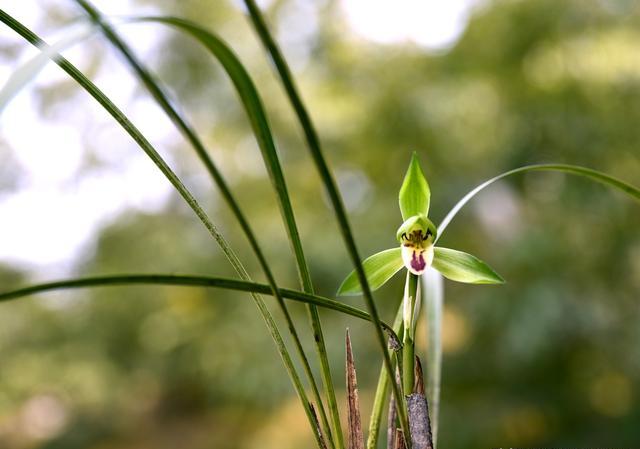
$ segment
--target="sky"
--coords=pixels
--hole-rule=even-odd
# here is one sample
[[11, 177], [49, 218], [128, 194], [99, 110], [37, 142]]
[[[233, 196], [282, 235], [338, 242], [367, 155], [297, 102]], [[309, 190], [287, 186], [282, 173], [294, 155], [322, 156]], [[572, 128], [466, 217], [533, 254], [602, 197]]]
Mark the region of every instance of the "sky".
[[[135, 209], [150, 212], [161, 210], [170, 197], [171, 187], [157, 169], [105, 113], [96, 105], [42, 114], [36, 93], [58, 82], [67, 75], [50, 63], [32, 82], [0, 110], [0, 177], [8, 169], [19, 174], [16, 185], [0, 191], [0, 261], [47, 277], [68, 274], [79, 254], [90, 249], [99, 230], [113, 222], [125, 211]], [[442, 52], [451, 47], [464, 30], [470, 13], [480, 0], [342, 0], [340, 5], [352, 33], [365, 40], [384, 45], [412, 42], [431, 52]], [[113, 64], [103, 64], [93, 80], [121, 107], [130, 113], [136, 124], [151, 142], [162, 142], [164, 147], [178, 136], [172, 126], [150, 99], [135, 94], [136, 84], [116, 59]], [[70, 2], [62, 0], [21, 0], [1, 5], [5, 11], [39, 32], [48, 6], [70, 7]], [[132, 28], [125, 33], [143, 59], [154, 52], [159, 31], [142, 26]], [[36, 55], [38, 51], [20, 43], [19, 57], [0, 56], [0, 86], [4, 86], [16, 69]], [[123, 15], [141, 13], [139, 5], [134, 9], [129, 0], [100, 0], [93, 3], [106, 14]], [[89, 150], [82, 138], [82, 129], [91, 129], [96, 148], [110, 148], [108, 153], [90, 154], [107, 163], [95, 168], [82, 167]], [[65, 56], [81, 67], [89, 60], [88, 48], [81, 44], [64, 51]], [[0, 44], [20, 42], [9, 28], [1, 27]], [[51, 30], [43, 35], [49, 43], [59, 41], [62, 33]], [[153, 13], [153, 7], [145, 7], [144, 13]], [[172, 155], [162, 154], [170, 163]], [[300, 0], [300, 8], [304, 10], [304, 1]]]

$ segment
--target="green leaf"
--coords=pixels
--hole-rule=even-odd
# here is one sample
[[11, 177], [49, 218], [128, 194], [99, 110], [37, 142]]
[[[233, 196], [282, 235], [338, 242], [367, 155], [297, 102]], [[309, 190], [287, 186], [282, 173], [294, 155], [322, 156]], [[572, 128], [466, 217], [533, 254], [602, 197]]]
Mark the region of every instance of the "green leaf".
[[432, 266], [448, 279], [460, 282], [476, 284], [500, 284], [505, 283], [503, 279], [485, 263], [474, 256], [460, 251], [440, 247], [436, 247]]
[[[401, 254], [401, 247], [386, 250], [375, 254], [364, 260], [363, 265], [366, 276], [372, 291], [376, 290], [383, 285], [404, 266]], [[338, 295], [343, 295], [348, 296], [362, 294], [362, 289], [355, 271], [352, 271], [343, 282], [338, 291]]]
[[[312, 157], [333, 207], [345, 245], [359, 278], [364, 285], [363, 294], [367, 307], [371, 315], [375, 330], [379, 348], [382, 352], [385, 368], [392, 379], [395, 374], [387, 349], [387, 344], [380, 325], [379, 314], [372, 296], [356, 245], [343, 202], [336, 183], [323, 154], [318, 134], [295, 84], [293, 77], [286, 61], [276, 42], [273, 38], [257, 5], [254, 0], [244, 0], [250, 18], [259, 37], [269, 54], [271, 60], [279, 75], [288, 98], [298, 118], [306, 139]], [[404, 435], [409, 435], [408, 420], [405, 409], [401, 407], [399, 411], [399, 418]], [[393, 395], [399, 403], [403, 400], [397, 383], [393, 382], [392, 385]]]
[[[140, 21], [150, 20], [174, 27], [199, 41], [220, 62], [232, 81], [244, 106], [280, 202], [281, 210], [296, 259], [302, 287], [308, 293], [313, 293], [313, 287], [309, 270], [304, 254], [286, 183], [280, 164], [271, 130], [257, 90], [247, 71], [228, 45], [213, 33], [184, 20], [168, 17], [163, 18], [136, 19]], [[165, 112], [192, 145], [203, 163], [220, 189], [223, 196], [234, 213], [270, 282], [275, 285], [275, 280], [254, 234], [222, 175], [210, 156], [193, 128], [179, 112], [171, 104], [155, 77], [142, 63], [127, 44], [105, 20], [101, 13], [86, 0], [76, 0], [97, 26], [101, 27], [106, 37], [120, 52]], [[316, 305], [308, 304], [309, 316], [315, 337], [316, 351], [320, 360], [323, 381], [329, 390], [329, 403], [335, 402], [324, 338]], [[309, 364], [305, 356], [303, 362], [303, 367], [310, 381], [312, 390], [322, 423], [324, 433], [332, 444], [333, 438], [323, 403]], [[296, 347], [300, 349], [299, 340], [295, 338]]]
[[[101, 90], [73, 65], [59, 54], [53, 56], [57, 64], [82, 87], [120, 124], [157, 166], [191, 208], [210, 233], [219, 244], [225, 255], [237, 273], [245, 280], [250, 280], [249, 276], [241, 262], [205, 212], [191, 193], [150, 143], [129, 120]], [[295, 389], [312, 424], [312, 414], [306, 393], [276, 323], [261, 297], [253, 291], [252, 296], [264, 320], [281, 357]], [[0, 20], [30, 43], [42, 49], [46, 49], [47, 45], [42, 39], [18, 21], [0, 9]], [[271, 276], [271, 290], [276, 298], [288, 322], [288, 328], [294, 339], [298, 351], [302, 360], [308, 365], [301, 346], [298, 336], [279, 289]], [[376, 324], [381, 325], [379, 318], [375, 316], [373, 320]]]
[[416, 215], [421, 215], [428, 216], [430, 201], [430, 190], [428, 184], [420, 167], [416, 152], [414, 152], [408, 169], [399, 193], [399, 203], [403, 219], [404, 220]]
[[[33, 285], [10, 291], [0, 292], [0, 302], [6, 301], [45, 292], [57, 290], [131, 285], [170, 285], [190, 287], [200, 287], [215, 288], [256, 293], [268, 295], [274, 295], [269, 285], [256, 283], [249, 281], [207, 276], [163, 274], [124, 274], [120, 275], [102, 276], [67, 279]], [[328, 298], [288, 289], [278, 289], [283, 297], [290, 300], [311, 304], [343, 313], [365, 320], [372, 319], [366, 312], [338, 301], [332, 300]]]
[[463, 206], [484, 189], [495, 182], [511, 175], [533, 171], [554, 171], [566, 173], [584, 177], [621, 191], [629, 195], [637, 200], [640, 200], [640, 189], [605, 173], [588, 168], [580, 166], [564, 164], [538, 164], [519, 167], [515, 169], [500, 174], [482, 183], [466, 194], [463, 198], [459, 200], [442, 221], [438, 227], [438, 234], [436, 242], [442, 237], [444, 231]]

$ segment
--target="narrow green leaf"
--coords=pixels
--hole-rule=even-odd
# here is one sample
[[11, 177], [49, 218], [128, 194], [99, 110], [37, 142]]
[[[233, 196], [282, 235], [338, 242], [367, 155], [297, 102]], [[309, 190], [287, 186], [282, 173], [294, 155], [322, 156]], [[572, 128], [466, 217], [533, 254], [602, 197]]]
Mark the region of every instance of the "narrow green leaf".
[[435, 247], [434, 252], [433, 268], [440, 272], [443, 276], [451, 280], [467, 283], [478, 284], [498, 284], [505, 283], [503, 279], [485, 263], [474, 256], [463, 252], [451, 249], [439, 247]]
[[[403, 267], [403, 262], [400, 247], [382, 251], [373, 255], [366, 259], [363, 263], [364, 270], [372, 292], [381, 287]], [[338, 291], [338, 295], [350, 296], [361, 294], [362, 290], [356, 271], [352, 271], [343, 282]]]
[[[383, 358], [385, 368], [390, 376], [394, 376], [394, 370], [391, 359], [387, 351], [385, 337], [383, 332], [379, 315], [366, 275], [349, 222], [344, 205], [335, 180], [322, 151], [319, 137], [311, 118], [295, 84], [291, 71], [276, 42], [273, 38], [263, 18], [259, 8], [254, 0], [244, 0], [251, 20], [279, 75], [290, 103], [298, 118], [306, 139], [309, 150], [333, 207], [345, 245], [362, 287], [364, 299], [372, 319], [376, 335], [376, 339]], [[408, 418], [405, 410], [401, 407], [399, 411], [399, 418], [405, 437], [409, 434]], [[393, 395], [399, 403], [404, 401], [397, 383], [392, 383]]]
[[[126, 274], [122, 275], [101, 276], [67, 279], [33, 285], [10, 291], [0, 293], [0, 302], [7, 301], [50, 291], [69, 289], [122, 286], [127, 285], [173, 285], [189, 287], [203, 287], [216, 288], [269, 295], [273, 295], [270, 285], [241, 280], [207, 276], [160, 274]], [[367, 312], [339, 301], [294, 290], [280, 288], [280, 292], [283, 297], [293, 301], [310, 304], [349, 315], [367, 321], [371, 321], [371, 317]], [[383, 322], [383, 327], [392, 334], [397, 333], [387, 324]]]
[[539, 164], [533, 165], [523, 166], [500, 174], [482, 183], [473, 189], [462, 198], [455, 205], [449, 212], [438, 227], [438, 234], [436, 242], [442, 237], [444, 231], [463, 206], [467, 204], [470, 200], [487, 187], [497, 181], [512, 175], [522, 173], [533, 171], [556, 171], [575, 175], [587, 178], [623, 192], [640, 201], [640, 189], [614, 177], [599, 171], [580, 166], [564, 164]]
[[[57, 53], [55, 62], [84, 89], [112, 116], [146, 153], [180, 194], [221, 247], [223, 252], [239, 276], [245, 280], [250, 280], [249, 276], [241, 262], [205, 212], [194, 197], [148, 141], [131, 122], [100, 89], [72, 64]], [[308, 419], [313, 427], [313, 419], [307, 396], [301, 381], [274, 319], [261, 297], [255, 293], [251, 294], [263, 318], [303, 406]], [[41, 48], [47, 48], [47, 44], [38, 36], [14, 18], [0, 9], [0, 20], [34, 46]], [[269, 278], [272, 291], [287, 319], [288, 328], [297, 343], [296, 348], [300, 354], [302, 348], [290, 317], [286, 310], [286, 306], [273, 278]], [[317, 443], [321, 445], [320, 436], [315, 434]], [[374, 323], [379, 323], [378, 317], [373, 317]], [[301, 357], [304, 363], [306, 358], [302, 352]]]
[[[198, 40], [224, 67], [237, 90], [245, 108], [280, 202], [282, 214], [296, 260], [301, 286], [306, 293], [314, 293], [311, 277], [304, 254], [288, 192], [265, 111], [253, 82], [241, 63], [226, 43], [214, 34], [191, 23], [180, 19], [165, 18], [165, 20], [158, 19], [162, 24], [173, 26]], [[156, 79], [95, 7], [88, 0], [76, 0], [96, 25], [101, 27], [106, 37], [120, 52], [159, 104], [193, 147], [219, 188], [222, 194], [238, 220], [268, 278], [272, 279], [267, 262], [254, 234], [234, 198], [226, 182], [206, 150], [193, 128], [179, 112], [173, 107]], [[318, 312], [314, 305], [309, 304], [307, 308], [317, 354], [321, 365], [322, 378], [328, 393], [328, 400], [336, 416], [334, 421], [338, 423], [337, 408], [322, 329]], [[309, 378], [324, 430], [331, 447], [333, 448], [333, 437], [325, 409], [309, 364], [305, 355], [303, 363], [306, 375]], [[295, 342], [299, 352], [298, 338]]]
[[428, 216], [430, 201], [430, 189], [422, 171], [418, 159], [417, 154], [414, 152], [408, 169], [399, 193], [399, 203], [403, 221], [411, 217], [417, 215], [421, 215]]
[[[296, 261], [301, 285], [306, 292], [313, 293], [313, 288], [310, 273], [306, 261], [287, 187], [266, 113], [256, 88], [247, 71], [229, 46], [215, 34], [189, 21], [173, 17], [145, 17], [133, 19], [137, 22], [155, 22], [171, 26], [191, 36], [201, 43], [222, 65], [235, 87], [247, 114], [277, 196], [281, 212]], [[318, 409], [324, 432], [333, 448], [333, 438], [321, 397], [309, 363], [298, 337], [294, 334], [294, 343], [301, 358], [305, 372], [309, 380]], [[321, 346], [324, 340], [318, 314], [311, 307], [309, 314], [313, 331], [318, 338], [316, 348], [320, 357], [325, 384], [330, 381], [325, 377], [329, 374], [328, 363], [325, 356], [326, 349]], [[284, 312], [290, 329], [292, 324], [287, 311]], [[83, 0], [76, 0], [83, 5], [88, 3]], [[266, 262], [262, 268], [270, 271]], [[272, 278], [271, 272], [265, 272], [268, 278]]]

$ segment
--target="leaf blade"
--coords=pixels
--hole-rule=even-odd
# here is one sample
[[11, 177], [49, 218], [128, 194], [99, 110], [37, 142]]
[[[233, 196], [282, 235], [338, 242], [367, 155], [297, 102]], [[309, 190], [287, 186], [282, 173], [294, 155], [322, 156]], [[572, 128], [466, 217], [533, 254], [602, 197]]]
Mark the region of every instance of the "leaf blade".
[[[249, 74], [229, 45], [215, 34], [189, 21], [171, 17], [137, 18], [136, 22], [150, 21], [173, 27], [200, 42], [222, 66], [232, 82], [244, 107], [278, 198], [281, 213], [295, 257], [302, 288], [308, 293], [314, 293], [311, 277], [305, 257], [287, 187], [266, 113], [256, 87]], [[107, 38], [122, 55], [165, 112], [191, 144], [221, 191], [222, 195], [238, 220], [270, 284], [276, 286], [275, 279], [253, 232], [221, 173], [213, 161], [193, 128], [173, 106], [156, 79], [137, 57], [128, 45], [104, 19], [101, 13], [87, 0], [74, 0], [84, 10], [95, 24], [100, 27]], [[319, 315], [314, 305], [307, 304], [308, 314], [313, 333], [316, 350], [322, 368], [321, 373], [331, 404], [336, 402]], [[324, 433], [333, 449], [333, 435], [314, 375], [297, 333], [293, 332], [294, 342], [315, 399]], [[290, 329], [295, 329], [284, 302], [279, 298], [279, 303]]]
[[[192, 287], [218, 288], [259, 294], [274, 295], [270, 285], [241, 280], [208, 276], [180, 275], [159, 273], [145, 274], [128, 273], [130, 274], [87, 277], [58, 280], [40, 284], [36, 284], [10, 291], [0, 292], [0, 302], [8, 301], [41, 293], [59, 290], [134, 285], [168, 285]], [[280, 292], [285, 299], [314, 305], [349, 315], [367, 321], [371, 321], [371, 316], [365, 311], [341, 302], [324, 297], [295, 290], [280, 288]], [[386, 329], [392, 329], [388, 324], [382, 323]]]
[[[401, 254], [401, 248], [398, 247], [382, 251], [371, 256], [363, 261], [364, 270], [372, 292], [383, 285], [404, 266]], [[354, 269], [345, 279], [338, 290], [338, 295], [348, 296], [357, 295], [363, 292], [356, 272]]]
[[[143, 150], [166, 177], [205, 226], [211, 235], [219, 244], [228, 260], [240, 277], [246, 280], [250, 279], [243, 265], [196, 199], [150, 143], [131, 122], [125, 114], [92, 82], [70, 62], [58, 54], [55, 62], [101, 105], [125, 130]], [[281, 357], [284, 365], [304, 408], [309, 421], [313, 425], [312, 417], [308, 399], [300, 378], [276, 323], [261, 296], [255, 293], [251, 294], [256, 304]], [[46, 43], [37, 35], [11, 16], [0, 9], [0, 20], [34, 46], [46, 48]], [[282, 309], [286, 307], [275, 282], [271, 282], [272, 286], [272, 291]], [[295, 337], [295, 328], [290, 324], [289, 331]], [[380, 324], [379, 319], [373, 317], [374, 322]], [[320, 446], [319, 438], [316, 434], [316, 440]], [[299, 343], [297, 347], [299, 352], [301, 347]]]
[[521, 173], [536, 171], [556, 171], [575, 175], [587, 178], [618, 190], [627, 194], [640, 202], [640, 189], [615, 177], [599, 171], [585, 167], [567, 164], [537, 164], [519, 167], [500, 174], [482, 183], [467, 193], [464, 197], [459, 200], [444, 218], [438, 227], [438, 235], [435, 241], [437, 242], [442, 236], [445, 230], [460, 210], [474, 197], [483, 190], [498, 181], [509, 176]]
[[489, 265], [472, 255], [464, 252], [442, 247], [434, 247], [434, 253], [433, 268], [440, 272], [446, 278], [459, 282], [475, 284], [500, 284], [504, 283], [504, 279], [495, 272]]
[[420, 166], [417, 154], [414, 152], [408, 169], [399, 192], [399, 204], [403, 220], [406, 220], [412, 216], [419, 215], [428, 216], [430, 201], [430, 188]]

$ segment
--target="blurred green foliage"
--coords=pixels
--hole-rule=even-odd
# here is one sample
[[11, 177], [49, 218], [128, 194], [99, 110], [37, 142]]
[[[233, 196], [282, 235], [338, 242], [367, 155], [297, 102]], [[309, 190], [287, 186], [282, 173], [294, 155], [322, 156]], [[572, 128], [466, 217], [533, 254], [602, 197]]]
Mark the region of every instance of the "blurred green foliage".
[[[373, 45], [349, 34], [337, 1], [320, 2], [309, 9], [319, 28], [303, 39], [285, 25], [301, 2], [274, 1], [267, 13], [280, 38], [286, 37], [285, 53], [294, 53], [293, 66], [343, 193], [363, 256], [393, 245], [399, 216], [396, 195], [412, 150], [417, 150], [432, 189], [431, 214], [436, 222], [469, 189], [493, 174], [528, 163], [565, 162], [597, 168], [638, 185], [640, 178], [640, 61], [638, 54], [640, 7], [627, 0], [548, 0], [488, 1], [476, 9], [462, 38], [448, 51], [432, 53], [411, 44]], [[640, 444], [640, 233], [640, 207], [621, 195], [581, 180], [555, 174], [533, 173], [499, 184], [481, 195], [454, 222], [440, 242], [477, 255], [495, 267], [508, 282], [499, 288], [446, 284], [440, 447], [634, 447]], [[145, 287], [56, 293], [0, 305], [0, 448], [296, 448], [313, 446], [308, 428], [270, 339], [247, 295], [198, 289]], [[295, 269], [273, 195], [246, 120], [227, 79], [202, 50], [182, 37], [170, 35], [153, 63], [213, 149], [255, 228], [282, 286], [296, 287]], [[330, 297], [351, 267], [300, 131], [247, 20], [231, 1], [145, 1], [164, 12], [190, 18], [219, 32], [233, 45], [256, 79], [272, 121], [317, 290]], [[75, 268], [78, 275], [136, 272], [170, 272], [233, 275], [216, 246], [176, 196], [161, 214], [126, 214], [99, 236], [95, 251], [84, 255]], [[380, 364], [369, 325], [329, 312], [321, 312], [336, 383], [343, 384], [344, 329], [351, 327], [365, 417]], [[172, 144], [178, 171], [184, 174], [257, 279], [262, 278], [241, 233], [198, 164], [186, 144]], [[398, 278], [375, 294], [384, 318], [390, 321], [402, 293]], [[0, 272], [2, 291], [29, 283], [30, 275], [5, 267]], [[307, 326], [302, 306], [291, 305], [302, 327]], [[56, 15], [62, 22], [75, 13], [72, 7]], [[76, 96], [64, 101], [82, 105], [88, 98]], [[425, 346], [423, 329], [416, 344]]]

